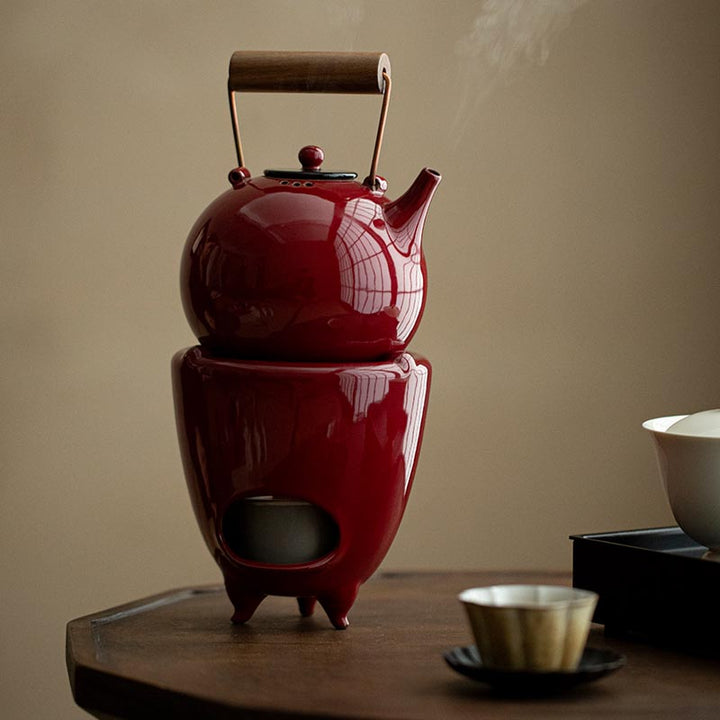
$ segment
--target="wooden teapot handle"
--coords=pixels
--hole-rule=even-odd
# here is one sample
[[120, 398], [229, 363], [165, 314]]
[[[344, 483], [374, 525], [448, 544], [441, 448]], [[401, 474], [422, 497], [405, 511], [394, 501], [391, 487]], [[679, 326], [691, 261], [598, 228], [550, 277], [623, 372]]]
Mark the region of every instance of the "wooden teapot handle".
[[380, 117], [369, 175], [364, 182], [375, 188], [377, 167], [391, 91], [390, 61], [386, 53], [354, 52], [335, 53], [327, 52], [236, 51], [231, 57], [228, 78], [228, 94], [238, 165], [243, 168], [244, 164], [234, 92], [294, 92], [317, 93], [382, 94], [383, 98]]
[[265, 51], [239, 51], [232, 54], [229, 67], [228, 87], [230, 91], [255, 92], [283, 92], [381, 94], [385, 91], [384, 73], [390, 77], [390, 62], [386, 53], [356, 52], [287, 52]]

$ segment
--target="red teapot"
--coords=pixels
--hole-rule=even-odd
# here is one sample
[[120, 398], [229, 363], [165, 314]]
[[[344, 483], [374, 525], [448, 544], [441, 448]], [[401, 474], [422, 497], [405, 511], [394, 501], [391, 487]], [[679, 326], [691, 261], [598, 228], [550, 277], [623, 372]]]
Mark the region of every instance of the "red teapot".
[[[420, 322], [426, 299], [426, 268], [420, 240], [428, 207], [441, 176], [435, 170], [423, 169], [407, 191], [394, 201], [384, 195], [388, 184], [376, 172], [390, 92], [390, 66], [385, 53], [302, 53], [236, 52], [231, 59], [228, 87], [239, 166], [228, 174], [232, 188], [215, 199], [198, 218], [187, 239], [181, 263], [182, 301], [187, 318], [201, 345], [212, 351], [245, 359], [309, 361], [372, 361], [405, 349]], [[244, 165], [234, 98], [234, 91], [279, 91], [383, 93], [383, 104], [370, 173], [361, 183], [354, 172], [323, 171], [324, 152], [317, 146], [306, 146], [299, 151], [300, 168], [289, 170], [271, 169], [253, 177]]]

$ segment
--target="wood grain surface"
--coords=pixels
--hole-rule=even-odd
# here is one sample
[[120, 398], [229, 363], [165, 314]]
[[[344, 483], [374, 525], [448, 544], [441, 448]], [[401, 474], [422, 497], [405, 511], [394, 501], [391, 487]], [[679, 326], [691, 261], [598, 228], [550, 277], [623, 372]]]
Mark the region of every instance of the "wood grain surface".
[[283, 92], [380, 94], [384, 91], [383, 71], [390, 77], [390, 62], [386, 53], [360, 52], [287, 52], [265, 51], [238, 51], [232, 54], [229, 67], [228, 86], [231, 91], [258, 92]]
[[362, 586], [346, 631], [335, 631], [321, 612], [310, 618], [300, 618], [293, 598], [268, 598], [248, 625], [234, 626], [228, 621], [232, 610], [221, 586], [176, 590], [70, 622], [67, 629], [67, 663], [76, 703], [99, 718], [142, 718], [267, 719], [312, 718], [366, 720], [418, 720], [448, 718], [564, 718], [720, 718], [720, 661], [704, 659], [625, 640], [606, 638], [596, 625], [591, 632], [589, 646], [611, 648], [627, 655], [627, 666], [605, 678], [554, 697], [526, 700], [500, 698], [487, 687], [455, 674], [443, 661], [443, 651], [473, 642], [456, 594], [470, 586], [515, 582], [570, 584], [568, 573], [448, 573], [382, 574]]

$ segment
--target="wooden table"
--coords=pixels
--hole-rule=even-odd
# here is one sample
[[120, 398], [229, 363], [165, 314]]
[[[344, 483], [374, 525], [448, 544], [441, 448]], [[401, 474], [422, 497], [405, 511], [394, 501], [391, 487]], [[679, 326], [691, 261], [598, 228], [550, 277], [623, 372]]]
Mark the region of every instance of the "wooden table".
[[381, 574], [364, 585], [350, 616], [350, 629], [335, 631], [320, 610], [312, 618], [300, 618], [292, 598], [268, 598], [246, 626], [230, 625], [231, 607], [222, 587], [201, 587], [173, 591], [72, 621], [67, 627], [67, 662], [75, 702], [98, 718], [141, 718], [264, 719], [315, 718], [357, 720], [412, 720], [462, 718], [654, 718], [720, 718], [720, 660], [704, 659], [625, 640], [606, 638], [599, 626], [592, 629], [589, 645], [611, 648], [627, 655], [627, 666], [609, 676], [554, 697], [522, 700], [500, 698], [484, 685], [455, 674], [445, 663], [441, 654], [454, 646], [472, 643], [456, 594], [465, 587], [510, 582], [570, 583], [569, 574], [477, 573], [445, 573]]

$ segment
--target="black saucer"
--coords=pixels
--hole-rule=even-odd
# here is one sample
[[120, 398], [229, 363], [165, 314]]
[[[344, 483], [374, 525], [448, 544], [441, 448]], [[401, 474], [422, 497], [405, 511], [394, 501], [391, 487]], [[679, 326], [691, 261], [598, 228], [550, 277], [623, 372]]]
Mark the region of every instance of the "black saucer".
[[496, 670], [484, 667], [478, 649], [474, 646], [456, 647], [444, 654], [445, 661], [453, 670], [472, 679], [489, 684], [495, 690], [504, 695], [525, 696], [545, 695], [560, 692], [578, 684], [596, 680], [622, 667], [625, 663], [625, 657], [611, 650], [588, 648], [584, 650], [579, 666], [575, 671], [558, 671], [544, 672]]

